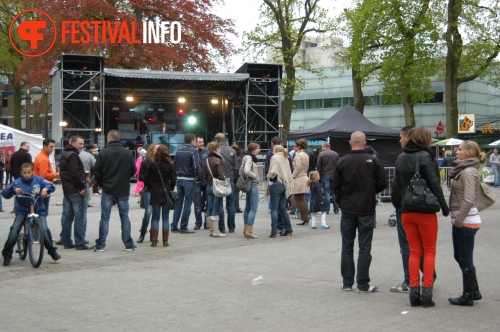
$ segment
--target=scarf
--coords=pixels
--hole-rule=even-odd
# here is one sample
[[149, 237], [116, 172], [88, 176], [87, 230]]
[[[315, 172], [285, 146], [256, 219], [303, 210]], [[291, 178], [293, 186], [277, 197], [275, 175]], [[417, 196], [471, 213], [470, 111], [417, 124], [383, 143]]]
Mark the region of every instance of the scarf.
[[450, 178], [454, 178], [462, 171], [466, 168], [471, 167], [475, 167], [473, 168], [479, 169], [480, 160], [476, 157], [471, 157], [473, 158], [469, 158], [462, 160], [454, 160], [452, 163], [453, 167], [449, 172], [449, 174]]
[[431, 158], [431, 160], [435, 160], [435, 156], [431, 150], [427, 146], [420, 144], [413, 142], [415, 141], [409, 140], [407, 143], [407, 144], [404, 149], [404, 152], [409, 153], [415, 153], [420, 151], [424, 151], [428, 152]]
[[257, 157], [248, 150], [245, 153], [245, 155], [247, 155], [251, 157], [253, 162], [255, 163], [259, 162], [258, 161]]
[[282, 183], [285, 187], [285, 195], [288, 199], [291, 193], [291, 189], [293, 188], [293, 180], [288, 159], [284, 157], [282, 153], [277, 153], [272, 156], [270, 162], [270, 166], [267, 177], [268, 179], [276, 177], [278, 182]]

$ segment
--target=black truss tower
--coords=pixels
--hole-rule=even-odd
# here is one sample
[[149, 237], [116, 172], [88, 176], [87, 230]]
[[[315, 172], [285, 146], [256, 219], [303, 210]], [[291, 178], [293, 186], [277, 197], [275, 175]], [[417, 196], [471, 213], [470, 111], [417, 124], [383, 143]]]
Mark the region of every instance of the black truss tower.
[[104, 90], [103, 77], [104, 65], [102, 56], [70, 54], [62, 53], [51, 72], [53, 97], [53, 114], [52, 137], [56, 142], [56, 147], [63, 148], [68, 143], [70, 136], [79, 135], [83, 137], [86, 144], [92, 144], [99, 140], [99, 145], [104, 147], [103, 134], [98, 128], [104, 128], [103, 118], [104, 102]]
[[263, 151], [270, 149], [270, 141], [273, 136], [281, 136], [281, 91], [280, 86], [282, 74], [282, 66], [275, 64], [253, 64], [247, 63], [238, 69], [237, 73], [248, 73], [250, 77], [246, 85], [229, 100], [233, 102], [232, 117], [232, 129], [235, 141], [245, 150], [247, 146], [250, 142], [258, 143]]

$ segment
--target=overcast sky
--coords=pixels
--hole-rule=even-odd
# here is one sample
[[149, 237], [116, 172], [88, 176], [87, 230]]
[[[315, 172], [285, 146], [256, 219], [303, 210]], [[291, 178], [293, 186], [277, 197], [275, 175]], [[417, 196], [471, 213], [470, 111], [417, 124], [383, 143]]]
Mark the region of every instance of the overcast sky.
[[[262, 1], [258, 0], [242, 1], [244, 0], [225, 0], [225, 5], [216, 10], [215, 13], [224, 18], [230, 18], [234, 20], [239, 37], [234, 37], [230, 40], [236, 48], [240, 47], [242, 36], [244, 31], [250, 31], [255, 27], [258, 22], [259, 12], [259, 7]], [[332, 15], [345, 7], [344, 1], [340, 0], [321, 0], [320, 2], [321, 6], [329, 10], [330, 14]], [[234, 55], [231, 62], [233, 69], [236, 70], [244, 63], [242, 56]]]

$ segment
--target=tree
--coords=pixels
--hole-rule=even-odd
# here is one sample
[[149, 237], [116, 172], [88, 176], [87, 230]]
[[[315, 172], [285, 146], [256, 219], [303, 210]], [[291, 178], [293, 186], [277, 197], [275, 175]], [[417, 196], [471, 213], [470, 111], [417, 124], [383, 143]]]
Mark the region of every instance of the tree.
[[445, 96], [446, 104], [446, 138], [457, 137], [458, 133], [458, 109], [457, 92], [460, 84], [473, 80], [478, 77], [484, 77], [492, 74], [492, 66], [500, 50], [500, 40], [499, 36], [500, 22], [500, 9], [497, 1], [493, 2], [488, 6], [482, 6], [479, 1], [471, 0], [448, 0], [448, 17], [446, 33], [446, 43], [447, 47], [446, 60]]
[[[405, 123], [415, 125], [414, 106], [433, 95], [430, 89], [430, 78], [438, 73], [440, 68], [440, 60], [437, 41], [439, 34], [437, 25], [440, 9], [439, 1], [423, 0], [390, 0], [386, 1], [370, 0], [358, 0], [355, 4], [353, 9], [345, 11], [344, 18], [346, 24], [344, 28], [351, 40], [348, 53], [353, 71], [353, 81], [355, 89], [355, 97], [363, 98], [358, 85], [366, 83], [370, 78], [376, 78], [384, 84], [380, 93], [383, 97], [385, 103], [401, 102], [405, 113]], [[358, 105], [364, 106], [364, 102], [357, 100]]]
[[[128, 22], [137, 21], [179, 21], [182, 27], [182, 38], [180, 44], [156, 44], [110, 43], [108, 39], [107, 43], [63, 43], [59, 40], [49, 52], [39, 57], [26, 57], [22, 59], [20, 76], [29, 84], [43, 86], [48, 84], [49, 73], [60, 53], [89, 54], [99, 54], [104, 56], [107, 67], [137, 69], [192, 71], [214, 71], [218, 62], [222, 63], [233, 53], [232, 45], [226, 41], [228, 34], [235, 34], [233, 20], [225, 20], [211, 13], [214, 4], [223, 0], [188, 0], [182, 1], [166, 0], [153, 0], [149, 1], [135, 0], [95, 0], [73, 1], [60, 0], [46, 1], [15, 0], [10, 3], [15, 3], [24, 8], [36, 8], [50, 14], [57, 27], [61, 27], [61, 22], [74, 20], [79, 21], [124, 21]], [[142, 39], [142, 25], [138, 24], [137, 29], [138, 39]]]
[[8, 78], [8, 83], [12, 85], [14, 92], [14, 128], [21, 130], [21, 110], [22, 90], [26, 84], [20, 78], [19, 72], [22, 64], [23, 57], [10, 46], [8, 31], [8, 27], [16, 12], [20, 11], [22, 7], [18, 4], [9, 3], [4, 0], [0, 0], [0, 73]]
[[284, 72], [286, 76], [283, 80], [284, 90], [281, 110], [283, 129], [283, 140], [286, 141], [290, 126], [291, 115], [293, 108], [293, 98], [299, 82], [296, 76], [296, 68], [301, 67], [305, 69], [312, 69], [306, 60], [302, 58], [300, 54], [302, 43], [308, 33], [324, 33], [331, 30], [332, 20], [327, 18], [327, 11], [318, 5], [319, 0], [263, 0], [260, 9], [259, 25], [249, 33], [244, 33], [244, 46], [248, 49], [256, 50], [259, 54], [267, 48], [275, 50], [280, 62], [284, 64]]

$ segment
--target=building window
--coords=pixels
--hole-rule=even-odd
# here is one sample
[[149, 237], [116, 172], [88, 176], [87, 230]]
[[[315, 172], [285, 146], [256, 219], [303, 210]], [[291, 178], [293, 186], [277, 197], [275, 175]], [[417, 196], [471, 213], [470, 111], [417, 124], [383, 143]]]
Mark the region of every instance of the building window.
[[8, 97], [3, 97], [2, 100], [2, 107], [8, 107]]
[[341, 107], [348, 105], [354, 105], [354, 98], [352, 97], [346, 97], [342, 98], [342, 103]]
[[306, 109], [312, 109], [323, 108], [323, 99], [314, 99], [310, 100], [306, 100]]
[[294, 100], [293, 103], [293, 109], [304, 109], [304, 100]]
[[444, 101], [444, 93], [442, 92], [436, 92], [432, 98], [428, 99], [429, 100], [422, 102], [425, 103], [443, 103]]

